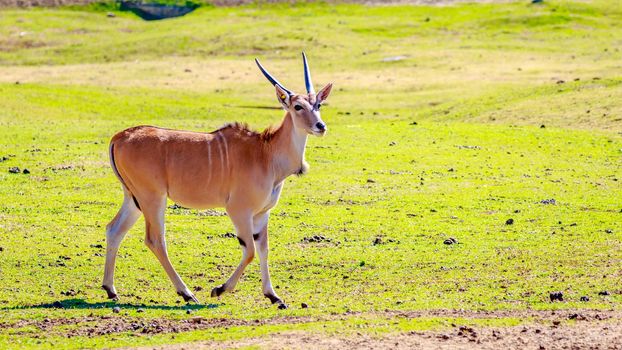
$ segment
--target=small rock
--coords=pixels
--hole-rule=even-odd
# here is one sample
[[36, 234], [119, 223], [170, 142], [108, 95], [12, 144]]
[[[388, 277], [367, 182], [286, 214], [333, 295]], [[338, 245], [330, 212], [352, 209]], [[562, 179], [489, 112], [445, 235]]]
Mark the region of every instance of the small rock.
[[384, 243], [381, 237], [376, 237], [373, 243], [373, 245], [377, 245], [382, 244]]
[[376, 183], [376, 181], [372, 179], [367, 179], [367, 183]]
[[608, 291], [602, 291], [597, 294], [600, 296], [609, 296], [610, 294], [610, 292]]
[[556, 204], [556, 200], [554, 199], [545, 199], [540, 201], [541, 204], [551, 205], [555, 205]]
[[415, 121], [414, 121], [409, 124], [411, 125], [417, 125], [419, 124]]
[[116, 17], [116, 14], [112, 12], [108, 12], [107, 15], [108, 18], [112, 18]]
[[23, 168], [23, 174], [30, 174], [30, 173], [29, 169], [25, 168], [24, 170]]
[[442, 242], [447, 245], [458, 244], [458, 242], [455, 238], [451, 237], [447, 239]]
[[613, 230], [611, 229], [606, 229], [605, 232], [609, 234], [613, 233]]
[[557, 320], [553, 320], [555, 321], [552, 321], [552, 324], [555, 326], [559, 326], [561, 322], [562, 321]]
[[20, 171], [19, 167], [12, 167], [8, 169], [9, 173], [13, 173], [15, 174], [20, 173]]
[[190, 73], [192, 72], [192, 70], [187, 68], [183, 70], [185, 71], [183, 72]]
[[112, 308], [113, 313], [120, 313], [121, 309], [121, 308], [117, 306]]
[[392, 140], [389, 144], [389, 146], [393, 146], [397, 145], [397, 143], [393, 141]]
[[308, 305], [307, 304], [303, 302], [302, 304], [301, 302], [301, 308], [306, 309], [308, 308]]
[[0, 252], [3, 252], [4, 250], [4, 248], [2, 247], [0, 247]]
[[512, 225], [514, 224], [514, 220], [511, 218], [510, 218], [506, 220], [505, 225]]
[[581, 296], [580, 299], [581, 302], [588, 302], [590, 300], [588, 296]]
[[365, 266], [365, 261], [360, 261], [359, 266], [361, 267]]
[[454, 172], [455, 171], [454, 168], [450, 168], [449, 167], [448, 172]]
[[551, 302], [556, 301], [563, 301], [563, 293], [561, 292], [551, 292], [549, 296]]
[[572, 313], [574, 314], [569, 315], [568, 319], [573, 320], [586, 320], [586, 317], [582, 315], [577, 313]]
[[304, 237], [301, 241], [301, 242], [306, 243], [315, 243], [326, 242], [330, 242], [333, 240], [329, 238], [322, 235], [314, 235], [310, 237]]
[[142, 308], [138, 308], [136, 311], [138, 312], [136, 313], [142, 313], [146, 311]]
[[228, 232], [222, 235], [221, 236], [221, 237], [226, 238], [235, 238], [236, 236], [235, 234], [231, 232]]
[[189, 315], [193, 313], [193, 310], [191, 309], [187, 309], [186, 311], [186, 315], [187, 314]]

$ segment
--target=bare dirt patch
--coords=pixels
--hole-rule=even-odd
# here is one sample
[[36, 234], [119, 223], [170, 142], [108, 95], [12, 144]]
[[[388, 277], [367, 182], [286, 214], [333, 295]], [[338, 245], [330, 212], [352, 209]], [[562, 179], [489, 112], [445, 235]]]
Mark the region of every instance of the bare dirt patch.
[[[351, 349], [489, 349], [493, 350], [504, 349], [622, 349], [622, 314], [596, 311], [565, 311], [561, 312], [538, 312], [500, 313], [504, 316], [531, 316], [544, 322], [511, 327], [472, 327], [453, 324], [451, 330], [439, 331], [408, 332], [377, 336], [359, 333], [355, 336], [329, 336], [316, 333], [298, 332], [288, 332], [272, 334], [268, 337], [252, 338], [238, 341], [220, 342], [210, 342], [170, 345], [148, 348], [161, 350], [200, 349], [231, 349], [251, 347], [265, 349], [326, 349], [330, 350]], [[476, 317], [497, 315], [497, 313], [475, 313]], [[561, 324], [561, 319], [574, 320], [573, 324]], [[466, 316], [467, 312], [448, 312], [448, 314]]]
[[42, 47], [47, 45], [44, 42], [27, 39], [17, 38], [9, 38], [5, 39], [0, 39], [0, 51], [5, 52], [10, 52], [25, 49], [37, 48]]
[[[439, 317], [472, 319], [519, 318], [525, 320], [529, 323], [515, 327], [478, 329], [455, 324], [451, 330], [440, 332], [415, 332], [395, 334], [381, 337], [360, 336], [355, 339], [351, 337], [330, 337], [318, 334], [296, 333], [279, 334], [265, 338], [246, 339], [240, 342], [198, 344], [201, 348], [250, 346], [255, 345], [268, 348], [304, 348], [316, 343], [321, 348], [381, 348], [397, 343], [397, 348], [409, 348], [417, 344], [464, 345], [483, 344], [508, 346], [514, 344], [536, 345], [550, 341], [565, 341], [558, 344], [588, 344], [588, 341], [600, 346], [593, 349], [622, 349], [622, 311], [582, 310], [542, 311], [493, 311], [431, 310], [429, 311], [389, 311], [378, 313], [352, 313], [311, 317], [278, 317], [261, 320], [248, 320], [221, 318], [208, 318], [190, 315], [186, 318], [180, 319], [157, 318], [153, 319], [116, 315], [92, 316], [37, 320], [25, 320], [9, 323], [0, 323], [0, 330], [11, 330], [13, 334], [31, 335], [33, 327], [48, 335], [70, 337], [81, 336], [92, 337], [129, 332], [138, 336], [145, 335], [176, 333], [225, 327], [295, 324], [349, 319], [355, 317], [377, 317], [391, 319], [412, 319], [426, 317]], [[163, 349], [182, 349], [181, 345], [160, 348]], [[607, 346], [616, 343], [618, 347]]]
[[622, 349], [622, 329], [620, 324], [614, 325], [600, 325], [588, 324], [575, 326], [548, 328], [520, 327], [480, 329], [457, 327], [454, 331], [444, 333], [432, 332], [415, 332], [394, 334], [389, 336], [377, 337], [366, 335], [359, 335], [355, 337], [332, 337], [300, 332], [274, 334], [264, 338], [249, 339], [237, 342], [215, 343], [197, 343], [181, 345], [150, 347], [152, 349], [166, 350], [179, 349], [232, 349], [246, 347], [257, 347], [261, 349], [328, 349], [332, 350], [349, 349], [487, 349], [495, 350], [502, 349]]

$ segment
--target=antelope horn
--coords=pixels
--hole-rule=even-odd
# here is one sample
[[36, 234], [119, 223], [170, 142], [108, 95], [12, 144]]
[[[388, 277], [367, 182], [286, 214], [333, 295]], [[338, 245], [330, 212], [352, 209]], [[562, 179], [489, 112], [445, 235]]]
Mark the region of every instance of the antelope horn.
[[293, 93], [282, 85], [280, 82], [270, 75], [260, 63], [258, 59], [256, 58], [255, 57], [255, 61], [257, 65], [263, 74], [273, 85], [277, 85], [285, 91], [291, 96]]
[[304, 52], [302, 52], [303, 61], [304, 69], [304, 73], [306, 89], [309, 94], [315, 94], [314, 88], [313, 85], [311, 78], [306, 56]]

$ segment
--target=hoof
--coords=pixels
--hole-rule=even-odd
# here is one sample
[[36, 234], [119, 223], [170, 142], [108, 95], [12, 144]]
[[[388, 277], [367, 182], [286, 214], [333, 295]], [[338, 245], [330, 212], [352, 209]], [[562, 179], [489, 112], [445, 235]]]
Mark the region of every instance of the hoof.
[[102, 289], [103, 289], [106, 291], [108, 299], [117, 300], [118, 300], [118, 297], [116, 293], [110, 288], [108, 286], [102, 285]]
[[279, 309], [283, 310], [288, 308], [288, 307], [285, 303], [281, 301], [278, 305], [278, 309]]
[[271, 302], [273, 304], [278, 303], [279, 305], [284, 304], [282, 300], [278, 297], [273, 294], [269, 293], [263, 295], [268, 298]]
[[185, 302], [189, 302], [192, 301], [198, 304], [199, 302], [197, 298], [192, 294], [188, 292], [177, 292], [178, 295], [182, 296]]
[[225, 292], [225, 289], [224, 284], [219, 286], [218, 286], [212, 289], [211, 293], [211, 297], [218, 297]]

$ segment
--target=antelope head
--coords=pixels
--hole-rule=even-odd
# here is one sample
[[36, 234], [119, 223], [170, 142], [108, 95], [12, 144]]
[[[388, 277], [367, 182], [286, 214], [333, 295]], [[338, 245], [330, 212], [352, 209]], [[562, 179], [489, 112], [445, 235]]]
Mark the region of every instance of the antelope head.
[[309, 69], [305, 53], [302, 53], [303, 61], [305, 82], [307, 94], [297, 94], [287, 89], [272, 76], [266, 70], [260, 63], [258, 59], [254, 60], [263, 74], [275, 87], [277, 99], [284, 109], [289, 112], [292, 117], [295, 129], [317, 136], [324, 136], [327, 130], [327, 126], [322, 120], [320, 114], [320, 109], [322, 104], [328, 97], [332, 87], [332, 83], [328, 84], [317, 93], [315, 91], [313, 86]]

